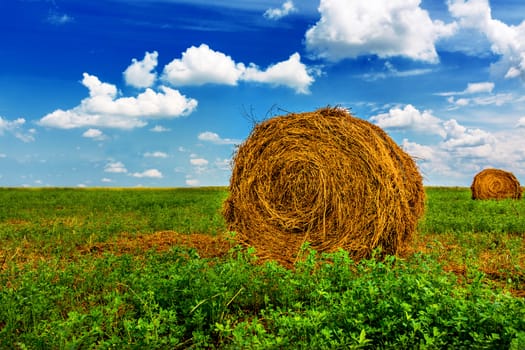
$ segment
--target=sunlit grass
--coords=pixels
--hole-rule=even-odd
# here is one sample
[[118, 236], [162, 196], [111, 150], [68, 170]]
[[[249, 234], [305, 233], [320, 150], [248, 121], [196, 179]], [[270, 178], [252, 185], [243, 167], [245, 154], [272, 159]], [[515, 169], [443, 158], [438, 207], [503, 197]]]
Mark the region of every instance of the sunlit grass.
[[251, 252], [234, 245], [221, 216], [221, 206], [228, 193], [226, 187], [199, 189], [0, 189], [0, 252], [0, 348], [286, 348], [522, 348], [525, 344], [525, 201], [472, 201], [468, 188], [427, 188], [427, 209], [414, 240], [399, 258], [388, 257], [383, 262], [372, 259], [355, 262], [343, 252], [325, 255], [309, 254], [292, 272], [275, 263], [259, 264]]

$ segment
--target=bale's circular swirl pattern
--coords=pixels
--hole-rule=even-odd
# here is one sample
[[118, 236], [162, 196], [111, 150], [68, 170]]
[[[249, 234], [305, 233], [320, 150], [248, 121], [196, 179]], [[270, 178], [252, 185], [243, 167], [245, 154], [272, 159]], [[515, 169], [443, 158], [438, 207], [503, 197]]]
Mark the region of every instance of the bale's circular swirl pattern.
[[240, 145], [233, 159], [233, 172], [230, 180], [229, 195], [223, 206], [223, 215], [230, 230], [236, 232], [237, 239], [243, 244], [255, 247], [258, 256], [264, 260], [272, 259], [289, 266], [294, 263], [304, 242], [309, 242], [311, 247], [319, 252], [332, 251], [342, 248], [349, 251], [354, 260], [369, 256], [374, 248], [381, 246], [383, 253], [394, 254], [411, 240], [419, 218], [423, 213], [425, 196], [421, 176], [413, 160], [380, 128], [364, 120], [354, 117], [345, 109], [328, 107], [312, 112], [275, 117], [256, 125], [244, 143]]
[[472, 199], [478, 199], [482, 200], [489, 199], [503, 199], [507, 198], [516, 199], [520, 199], [522, 195], [522, 188], [517, 178], [510, 172], [499, 169], [487, 168], [475, 175], [471, 187]]

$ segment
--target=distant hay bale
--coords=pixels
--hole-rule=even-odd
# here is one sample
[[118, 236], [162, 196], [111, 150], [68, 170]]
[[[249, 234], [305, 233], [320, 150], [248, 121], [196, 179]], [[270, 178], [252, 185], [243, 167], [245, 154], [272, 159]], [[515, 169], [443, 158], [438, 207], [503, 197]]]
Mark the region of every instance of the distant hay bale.
[[510, 172], [498, 169], [488, 168], [476, 174], [471, 185], [472, 199], [478, 199], [482, 200], [489, 199], [503, 199], [507, 198], [516, 199], [520, 199], [523, 191], [518, 179]]
[[235, 231], [237, 240], [242, 244], [255, 247], [258, 256], [263, 260], [276, 260], [289, 267], [296, 261], [302, 244], [308, 241], [312, 248], [320, 252], [330, 252], [342, 248], [348, 251], [354, 259], [369, 257], [374, 248], [381, 247], [384, 254], [396, 254], [405, 244], [410, 242], [416, 229], [417, 222], [423, 213], [425, 197], [421, 176], [414, 161], [380, 128], [364, 120], [351, 116], [347, 110], [340, 108], [324, 108], [311, 112], [274, 117], [255, 126], [248, 138], [239, 147], [234, 157], [228, 197], [224, 204], [223, 215], [230, 230]]

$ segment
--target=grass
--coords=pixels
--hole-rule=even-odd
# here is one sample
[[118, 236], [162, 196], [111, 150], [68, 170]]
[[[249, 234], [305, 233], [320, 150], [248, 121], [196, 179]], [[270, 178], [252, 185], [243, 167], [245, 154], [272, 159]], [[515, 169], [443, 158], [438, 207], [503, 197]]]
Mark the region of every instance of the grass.
[[274, 263], [260, 264], [251, 252], [231, 244], [219, 208], [228, 194], [225, 188], [196, 189], [121, 189], [0, 189], [0, 322], [0, 349], [33, 349], [66, 348], [78, 349], [135, 348], [164, 349], [191, 348], [257, 349], [412, 348], [501, 348], [520, 349], [525, 347], [525, 201], [472, 201], [467, 188], [427, 188], [427, 209], [414, 242], [400, 257], [388, 257], [382, 261], [371, 259], [354, 262], [345, 252], [318, 255], [305, 247], [305, 258], [292, 272]]
[[30, 253], [52, 255], [67, 255], [75, 253], [79, 246], [110, 240], [123, 234], [131, 235], [152, 233], [163, 230], [171, 230], [181, 233], [191, 233], [196, 232], [214, 235], [224, 231], [224, 221], [217, 210], [227, 195], [226, 189], [222, 188], [142, 190], [138, 189], [6, 189], [0, 190], [0, 202], [5, 204], [0, 211], [0, 239], [3, 244], [3, 249], [13, 252], [18, 249], [21, 253]]
[[525, 297], [525, 202], [510, 199], [504, 200], [488, 200], [482, 201], [470, 199], [470, 190], [462, 188], [427, 188], [427, 211], [425, 217], [420, 221], [419, 230], [420, 234], [415, 239], [415, 249], [430, 255], [438, 261], [445, 264], [444, 269], [466, 276], [469, 272], [482, 272], [491, 280], [506, 288], [516, 295]]

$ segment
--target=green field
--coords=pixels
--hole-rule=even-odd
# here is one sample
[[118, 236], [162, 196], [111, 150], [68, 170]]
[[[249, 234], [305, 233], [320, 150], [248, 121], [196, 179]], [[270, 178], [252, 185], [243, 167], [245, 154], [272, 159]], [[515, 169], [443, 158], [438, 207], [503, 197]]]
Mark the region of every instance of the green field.
[[262, 263], [248, 250], [235, 245], [220, 214], [221, 204], [228, 194], [225, 188], [171, 189], [0, 189], [0, 349], [211, 349], [340, 349], [365, 348], [407, 349], [525, 349], [525, 200], [472, 201], [469, 188], [427, 188], [426, 214], [420, 222], [418, 233], [410, 246], [398, 257], [352, 261], [346, 253], [316, 254], [305, 247], [305, 258], [291, 271], [271, 262]]

